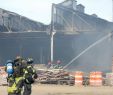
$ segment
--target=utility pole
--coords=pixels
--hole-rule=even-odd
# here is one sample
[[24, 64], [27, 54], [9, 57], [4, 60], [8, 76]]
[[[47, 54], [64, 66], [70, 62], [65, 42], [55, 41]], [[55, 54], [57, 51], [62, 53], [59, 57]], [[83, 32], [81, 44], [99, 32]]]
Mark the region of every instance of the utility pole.
[[51, 43], [50, 41], [51, 44], [51, 48], [50, 46], [51, 50], [51, 63], [53, 63], [53, 57], [54, 59], [53, 54], [54, 42], [54, 36], [56, 32], [54, 30], [54, 4], [52, 4], [52, 12], [51, 17], [52, 21], [51, 22], [51, 27], [50, 34], [51, 40], [50, 39]]
[[51, 62], [53, 62], [53, 55], [54, 51], [53, 53], [54, 43], [54, 36], [56, 32], [52, 32], [51, 35]]

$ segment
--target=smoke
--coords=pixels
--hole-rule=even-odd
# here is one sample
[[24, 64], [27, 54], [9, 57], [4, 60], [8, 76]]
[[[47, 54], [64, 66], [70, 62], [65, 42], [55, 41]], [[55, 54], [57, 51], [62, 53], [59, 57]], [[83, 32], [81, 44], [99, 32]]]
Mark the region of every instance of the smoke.
[[[89, 50], [84, 53], [79, 57], [77, 58], [79, 59], [74, 60], [68, 67], [69, 70], [75, 70], [73, 71], [78, 70], [87, 72], [92, 71], [109, 71], [111, 70], [112, 52], [112, 38], [110, 38], [110, 35], [109, 37], [105, 39], [99, 43], [95, 45], [92, 46]], [[108, 33], [100, 33], [94, 32], [96, 33], [88, 33], [80, 34], [78, 38], [77, 36], [74, 40], [73, 39], [72, 46], [75, 51], [75, 56], [73, 58], [80, 54], [80, 53], [86, 49], [91, 45], [97, 41], [97, 42], [103, 37], [106, 35], [108, 35]]]

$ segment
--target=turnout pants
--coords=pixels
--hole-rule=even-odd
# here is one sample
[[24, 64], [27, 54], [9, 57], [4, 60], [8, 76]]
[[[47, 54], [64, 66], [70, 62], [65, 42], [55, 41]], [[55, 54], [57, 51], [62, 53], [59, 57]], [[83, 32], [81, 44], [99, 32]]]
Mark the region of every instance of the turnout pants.
[[23, 95], [31, 95], [31, 88], [32, 88], [31, 84], [24, 83], [24, 90]]

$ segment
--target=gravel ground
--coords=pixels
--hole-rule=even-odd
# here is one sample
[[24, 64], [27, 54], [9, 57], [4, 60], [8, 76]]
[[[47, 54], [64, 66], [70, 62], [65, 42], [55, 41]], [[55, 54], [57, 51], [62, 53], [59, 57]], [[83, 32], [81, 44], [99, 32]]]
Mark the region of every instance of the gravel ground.
[[[113, 95], [113, 87], [107, 86], [98, 87], [94, 87], [86, 86], [88, 87], [81, 86], [78, 87], [76, 86], [59, 85], [46, 85], [38, 84], [34, 84], [32, 87], [32, 94], [30, 95]], [[7, 95], [7, 86], [0, 86], [0, 95]]]

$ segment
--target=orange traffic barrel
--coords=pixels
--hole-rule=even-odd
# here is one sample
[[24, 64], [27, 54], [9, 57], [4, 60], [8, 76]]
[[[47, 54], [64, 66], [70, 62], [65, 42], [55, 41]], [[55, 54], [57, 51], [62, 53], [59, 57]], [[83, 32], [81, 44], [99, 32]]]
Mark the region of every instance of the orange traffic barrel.
[[76, 72], [75, 73], [75, 85], [82, 85], [83, 81], [83, 72], [78, 71]]
[[95, 72], [95, 85], [98, 86], [102, 86], [102, 72]]
[[90, 72], [90, 85], [93, 86], [102, 86], [102, 72]]
[[90, 84], [91, 86], [95, 85], [95, 72], [90, 72]]

